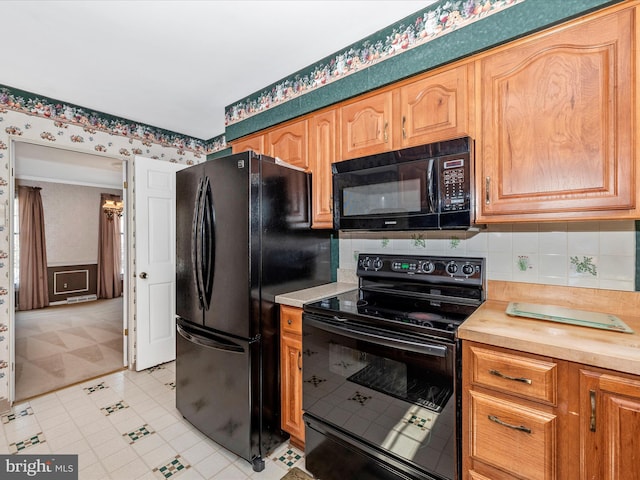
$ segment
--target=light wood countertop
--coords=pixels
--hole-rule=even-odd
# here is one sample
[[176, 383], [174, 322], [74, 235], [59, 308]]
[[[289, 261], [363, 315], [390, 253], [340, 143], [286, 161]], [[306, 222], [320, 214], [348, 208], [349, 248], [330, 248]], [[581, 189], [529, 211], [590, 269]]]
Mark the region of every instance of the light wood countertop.
[[[488, 300], [469, 317], [458, 329], [459, 338], [575, 362], [632, 374], [640, 375], [640, 293], [526, 284], [515, 285], [507, 282], [488, 282]], [[510, 301], [557, 305], [570, 308], [614, 314], [626, 323], [635, 333], [626, 333], [565, 324], [555, 322], [510, 316], [505, 311]]]
[[319, 300], [323, 298], [330, 297], [351, 290], [357, 289], [358, 287], [357, 283], [336, 282], [327, 284], [275, 296], [275, 302], [279, 304], [294, 307], [302, 308], [304, 304]]

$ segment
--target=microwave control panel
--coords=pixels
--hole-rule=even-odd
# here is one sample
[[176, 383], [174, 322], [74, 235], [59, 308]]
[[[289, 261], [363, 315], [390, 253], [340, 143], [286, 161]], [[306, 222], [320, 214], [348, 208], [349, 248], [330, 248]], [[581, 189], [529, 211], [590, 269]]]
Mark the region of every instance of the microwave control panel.
[[470, 207], [470, 192], [469, 179], [467, 173], [469, 168], [465, 158], [457, 158], [459, 159], [446, 160], [442, 162], [440, 186], [441, 192], [441, 211], [445, 212], [447, 211], [468, 210]]

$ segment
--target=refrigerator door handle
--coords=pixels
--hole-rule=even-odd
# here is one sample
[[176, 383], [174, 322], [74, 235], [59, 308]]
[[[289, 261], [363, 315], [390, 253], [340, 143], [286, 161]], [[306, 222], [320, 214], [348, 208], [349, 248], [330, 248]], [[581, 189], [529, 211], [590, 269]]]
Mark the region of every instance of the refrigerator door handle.
[[215, 228], [215, 211], [213, 202], [210, 179], [205, 176], [204, 181], [202, 204], [202, 230], [203, 234], [202, 241], [202, 248], [201, 279], [205, 306], [208, 311], [210, 306], [213, 290], [215, 254], [216, 235]]
[[202, 201], [204, 186], [204, 179], [200, 179], [196, 196], [196, 200], [194, 208], [194, 213], [192, 231], [192, 243], [191, 247], [192, 269], [194, 276], [200, 308], [205, 309], [203, 294], [202, 270], [201, 266], [202, 262], [202, 225]]
[[178, 324], [176, 325], [178, 334], [189, 342], [208, 348], [233, 353], [245, 353], [245, 349], [236, 343], [218, 336], [211, 334], [210, 337], [205, 337], [188, 331]]

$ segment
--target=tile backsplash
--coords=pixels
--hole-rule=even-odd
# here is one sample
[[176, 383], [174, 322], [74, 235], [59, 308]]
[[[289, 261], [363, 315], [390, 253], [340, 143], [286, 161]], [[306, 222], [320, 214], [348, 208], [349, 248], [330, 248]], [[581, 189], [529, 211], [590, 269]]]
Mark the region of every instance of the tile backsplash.
[[487, 279], [629, 291], [635, 291], [636, 263], [636, 230], [634, 220], [624, 221], [490, 225], [478, 231], [374, 232], [340, 232], [339, 237], [340, 260], [339, 265], [342, 278], [351, 278], [351, 272], [355, 272], [357, 253], [421, 254], [428, 255], [476, 256], [487, 258]]

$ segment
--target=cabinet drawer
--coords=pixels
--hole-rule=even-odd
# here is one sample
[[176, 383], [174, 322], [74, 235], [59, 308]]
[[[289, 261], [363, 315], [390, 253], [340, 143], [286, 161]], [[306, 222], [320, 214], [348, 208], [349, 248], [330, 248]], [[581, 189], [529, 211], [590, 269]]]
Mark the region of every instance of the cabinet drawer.
[[298, 335], [302, 335], [302, 309], [298, 308], [285, 306], [283, 305], [280, 310], [281, 314], [281, 329], [282, 333], [286, 333]]
[[556, 480], [556, 416], [481, 393], [472, 391], [470, 395], [470, 416], [471, 458], [508, 472], [517, 473], [518, 477], [529, 480]]
[[488, 387], [512, 394], [518, 395], [533, 400], [546, 402], [555, 405], [557, 400], [557, 364], [524, 356], [475, 347], [469, 347], [470, 357], [467, 361], [472, 362], [472, 383]]

